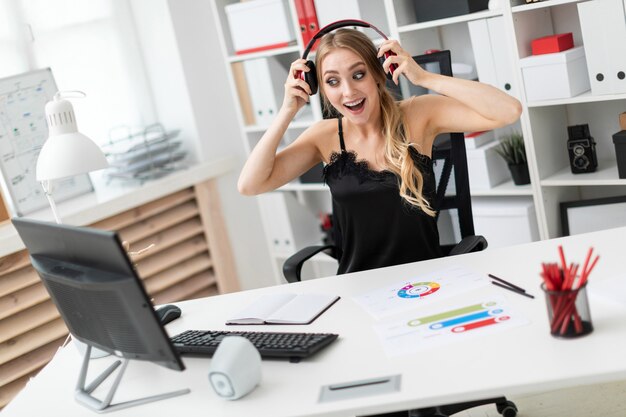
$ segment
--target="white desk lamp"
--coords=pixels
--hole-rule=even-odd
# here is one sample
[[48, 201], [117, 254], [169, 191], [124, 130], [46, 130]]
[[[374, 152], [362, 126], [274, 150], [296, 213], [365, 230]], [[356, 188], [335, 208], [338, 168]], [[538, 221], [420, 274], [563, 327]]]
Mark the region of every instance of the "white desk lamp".
[[[49, 137], [44, 143], [37, 160], [36, 171], [36, 180], [40, 182], [48, 200], [56, 222], [61, 223], [52, 194], [53, 188], [53, 181], [78, 175], [101, 169], [106, 168], [108, 163], [101, 149], [90, 139], [78, 131], [76, 120], [72, 104], [61, 97], [85, 97], [83, 92], [57, 92], [52, 100], [47, 103], [45, 107], [46, 120], [49, 130]], [[96, 358], [109, 355], [109, 353], [92, 347], [90, 358]], [[84, 354], [86, 350], [86, 344], [75, 339], [74, 341], [78, 349]]]
[[61, 223], [57, 212], [55, 203], [52, 197], [52, 181], [90, 172], [108, 167], [108, 163], [101, 149], [90, 139], [78, 131], [76, 120], [72, 104], [63, 98], [80, 97], [86, 96], [81, 92], [57, 92], [52, 100], [47, 103], [45, 107], [46, 120], [49, 130], [49, 135], [40, 152], [36, 167], [36, 179], [41, 183], [52, 210], [56, 223]]

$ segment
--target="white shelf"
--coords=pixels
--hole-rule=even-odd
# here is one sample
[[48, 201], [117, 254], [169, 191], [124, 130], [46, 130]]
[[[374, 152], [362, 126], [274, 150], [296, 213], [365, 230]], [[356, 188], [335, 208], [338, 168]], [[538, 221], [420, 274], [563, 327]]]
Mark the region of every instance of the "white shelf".
[[472, 197], [497, 196], [532, 196], [533, 193], [531, 185], [515, 185], [511, 179], [490, 189], [486, 189], [477, 190], [471, 189], [471, 183], [470, 188]]
[[252, 53], [247, 54], [230, 56], [227, 58], [230, 63], [237, 62], [254, 59], [267, 57], [285, 54], [297, 52], [300, 53], [298, 45], [291, 46]]
[[502, 15], [502, 10], [493, 11], [487, 10], [464, 15], [458, 16], [448, 18], [416, 23], [408, 25], [400, 26], [398, 28], [398, 33], [405, 33], [424, 29], [444, 26], [453, 24], [466, 22], [479, 19], [493, 17]]
[[541, 186], [599, 186], [626, 185], [626, 179], [619, 179], [616, 160], [598, 160], [598, 170], [592, 173], [576, 174], [572, 174], [569, 165], [555, 174], [541, 181]]
[[518, 5], [512, 7], [512, 13], [516, 13], [529, 11], [549, 7], [557, 6], [566, 4], [577, 3], [586, 0], [546, 0], [535, 3]]
[[[147, 181], [143, 184], [113, 181], [109, 183], [102, 173], [92, 173], [92, 179], [94, 183], [94, 192], [89, 193], [58, 203], [57, 208], [60, 217], [63, 224], [74, 225], [88, 225], [138, 206], [145, 204], [182, 189], [232, 172], [236, 165], [236, 157], [229, 156], [179, 170], [159, 179]], [[9, 222], [0, 226], [0, 257], [21, 250], [25, 247], [13, 225]], [[53, 221], [52, 214], [49, 206], [26, 216], [29, 218], [44, 221]]]
[[[305, 129], [311, 126], [314, 122], [313, 118], [309, 119], [295, 121], [289, 124], [288, 129]], [[243, 130], [247, 133], [262, 133], [266, 131], [269, 127], [269, 125], [253, 125], [249, 126], [245, 126]]]
[[562, 99], [548, 100], [530, 102], [526, 105], [530, 108], [575, 104], [621, 100], [626, 100], [626, 94], [592, 95], [591, 90], [574, 97]]

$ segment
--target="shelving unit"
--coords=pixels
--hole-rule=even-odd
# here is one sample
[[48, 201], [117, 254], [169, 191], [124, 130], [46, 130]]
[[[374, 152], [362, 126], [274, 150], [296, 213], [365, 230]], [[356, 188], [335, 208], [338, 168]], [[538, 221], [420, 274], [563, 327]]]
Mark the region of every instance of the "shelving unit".
[[460, 16], [458, 16], [432, 21], [416, 23], [406, 25], [398, 26], [397, 30], [399, 33], [403, 33], [425, 29], [432, 28], [440, 28], [449, 25], [464, 23], [469, 21], [494, 17], [503, 15], [501, 11], [488, 11], [482, 11]]
[[[432, 21], [417, 22], [412, 0], [344, 0], [337, 10], [329, 9], [330, 0], [314, 0], [325, 12], [318, 14], [320, 28], [329, 23], [321, 17], [332, 15], [333, 21], [343, 18], [358, 18], [374, 24], [391, 37], [399, 40], [406, 50], [417, 55], [429, 49], [449, 49], [454, 62], [468, 64], [477, 69], [485, 63], [485, 54], [493, 61], [492, 78], [480, 80], [489, 83], [517, 97], [523, 104], [523, 113], [518, 124], [495, 131], [497, 139], [514, 130], [523, 132], [531, 179], [531, 185], [516, 186], [510, 180], [489, 189], [472, 189], [473, 202], [501, 200], [504, 206], [513, 201], [527, 201], [533, 203], [537, 233], [531, 233], [543, 239], [561, 236], [559, 202], [613, 195], [626, 194], [626, 180], [618, 179], [615, 155], [611, 135], [619, 130], [617, 114], [626, 110], [626, 93], [595, 95], [589, 91], [572, 98], [538, 101], [527, 101], [520, 60], [531, 55], [530, 41], [538, 37], [572, 31], [575, 46], [584, 45], [584, 40], [578, 13], [578, 4], [586, 0], [547, 0], [526, 5], [519, 0], [502, 1], [502, 9], [484, 11]], [[281, 195], [290, 218], [311, 222], [307, 227], [271, 215], [272, 210], [261, 207], [270, 248], [277, 229], [283, 229], [290, 238], [290, 246], [274, 251], [277, 284], [282, 282], [281, 268], [283, 260], [296, 249], [320, 241], [318, 213], [330, 210], [330, 193], [324, 184], [299, 183], [295, 181], [270, 194]], [[299, 34], [298, 17], [293, 0], [287, 0], [296, 37], [293, 45], [285, 48], [247, 55], [234, 55], [224, 8], [234, 0], [215, 0], [216, 22], [222, 34], [223, 58], [229, 70], [232, 63], [259, 58], [276, 59], [286, 65], [300, 56], [305, 47]], [[566, 146], [567, 126], [588, 123], [596, 141], [599, 165], [596, 173], [572, 175]], [[322, 118], [319, 95], [312, 97], [308, 116], [291, 123], [283, 141], [284, 146], [293, 140], [312, 123]], [[248, 151], [252, 149], [267, 128], [267, 123], [246, 126], [240, 116], [242, 138]], [[481, 26], [498, 33], [487, 40], [487, 45], [471, 40]], [[404, 97], [409, 94], [408, 81], [403, 80], [401, 86]], [[328, 259], [321, 259], [322, 268], [328, 268]], [[233, 94], [237, 91], [235, 80], [231, 78]], [[355, 15], [340, 15], [350, 9]], [[366, 29], [365, 33], [374, 37], [373, 31]]]

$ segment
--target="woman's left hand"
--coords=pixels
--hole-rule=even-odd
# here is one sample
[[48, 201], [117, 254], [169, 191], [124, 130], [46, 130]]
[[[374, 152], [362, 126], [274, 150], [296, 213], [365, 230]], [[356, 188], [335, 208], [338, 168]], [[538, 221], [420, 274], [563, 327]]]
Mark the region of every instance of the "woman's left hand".
[[389, 56], [383, 63], [383, 67], [386, 73], [388, 73], [391, 64], [395, 64], [396, 68], [393, 73], [392, 79], [397, 86], [398, 86], [400, 74], [404, 74], [407, 79], [414, 85], [420, 85], [420, 82], [427, 73], [424, 69], [415, 62], [410, 54], [401, 47], [400, 43], [397, 40], [389, 39], [383, 42], [379, 48], [378, 53], [378, 57], [384, 56], [385, 52], [391, 52], [396, 55]]

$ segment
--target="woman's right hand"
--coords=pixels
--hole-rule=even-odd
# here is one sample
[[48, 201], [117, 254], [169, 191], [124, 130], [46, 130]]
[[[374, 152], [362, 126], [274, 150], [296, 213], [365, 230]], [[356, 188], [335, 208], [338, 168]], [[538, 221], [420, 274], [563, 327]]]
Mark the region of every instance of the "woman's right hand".
[[283, 109], [291, 112], [295, 115], [309, 100], [310, 87], [305, 81], [297, 77], [300, 71], [307, 72], [310, 70], [306, 65], [306, 60], [299, 58], [291, 64], [288, 77], [285, 83], [285, 91], [283, 105], [282, 104]]

